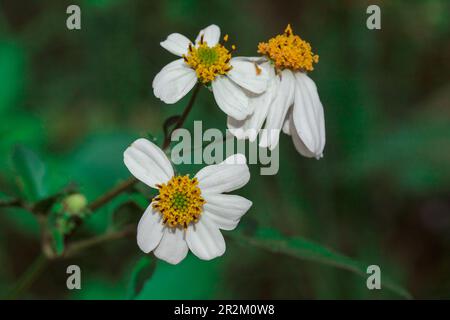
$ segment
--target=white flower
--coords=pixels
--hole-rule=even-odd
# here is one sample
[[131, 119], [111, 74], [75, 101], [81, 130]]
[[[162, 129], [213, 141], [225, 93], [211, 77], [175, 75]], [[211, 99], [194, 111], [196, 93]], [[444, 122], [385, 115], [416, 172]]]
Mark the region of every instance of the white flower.
[[[161, 42], [161, 46], [175, 55], [182, 57], [165, 66], [155, 77], [152, 84], [155, 96], [164, 102], [170, 104], [176, 103], [190, 91], [198, 81], [211, 86], [213, 94], [218, 105], [226, 114], [238, 120], [242, 120], [252, 113], [253, 109], [249, 107], [249, 101], [248, 94], [260, 94], [266, 90], [268, 79], [268, 75], [255, 64], [242, 58], [232, 58], [231, 53], [220, 41], [220, 28], [215, 25], [211, 25], [199, 32], [194, 45], [187, 37], [177, 33], [170, 34], [166, 40]], [[225, 34], [224, 42], [229, 38]]]
[[142, 138], [135, 141], [124, 153], [124, 162], [131, 173], [138, 179], [152, 188], [156, 188], [160, 191], [145, 211], [138, 225], [137, 234], [137, 242], [140, 249], [146, 253], [153, 251], [155, 256], [172, 264], [177, 264], [185, 258], [189, 249], [200, 259], [209, 260], [222, 255], [225, 251], [225, 241], [219, 229], [226, 230], [233, 230], [237, 225], [240, 219], [251, 206], [252, 202], [243, 197], [236, 195], [224, 194], [242, 187], [249, 181], [250, 175], [245, 156], [241, 154], [232, 155], [220, 164], [207, 166], [200, 170], [194, 177], [175, 175], [172, 165], [162, 150], [151, 142]]
[[235, 136], [240, 139], [249, 138], [250, 141], [254, 141], [265, 120], [265, 125], [260, 138], [260, 147], [269, 147], [272, 151], [278, 144], [280, 130], [292, 136], [295, 147], [301, 154], [307, 157], [322, 158], [325, 142], [325, 127], [324, 112], [315, 83], [308, 76], [305, 72], [313, 70], [313, 63], [318, 62], [318, 56], [312, 53], [310, 45], [292, 32], [292, 28], [288, 25], [283, 35], [279, 35], [265, 43], [259, 43], [259, 52], [265, 54], [265, 57], [248, 58], [249, 61], [257, 62], [263, 70], [267, 71], [271, 79], [267, 90], [263, 94], [250, 99], [250, 104], [254, 109], [254, 113], [244, 120], [240, 120], [232, 117], [228, 117], [228, 127]]

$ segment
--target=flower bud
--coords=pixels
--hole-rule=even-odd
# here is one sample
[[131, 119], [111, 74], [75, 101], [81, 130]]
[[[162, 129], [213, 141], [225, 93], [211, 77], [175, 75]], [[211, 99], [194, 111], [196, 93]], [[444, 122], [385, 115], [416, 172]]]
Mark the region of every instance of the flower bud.
[[86, 208], [87, 204], [87, 200], [85, 196], [81, 194], [75, 193], [77, 194], [72, 194], [66, 197], [63, 201], [64, 208], [69, 214], [73, 215], [77, 215], [79, 214]]

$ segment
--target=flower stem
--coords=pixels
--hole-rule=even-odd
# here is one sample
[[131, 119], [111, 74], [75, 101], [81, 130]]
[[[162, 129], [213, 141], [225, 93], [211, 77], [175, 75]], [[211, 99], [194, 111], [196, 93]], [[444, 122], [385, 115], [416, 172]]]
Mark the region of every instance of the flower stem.
[[182, 127], [185, 121], [193, 106], [202, 83], [198, 82], [195, 87], [192, 95], [188, 103], [182, 114], [174, 127], [170, 132], [165, 138], [163, 143], [162, 145], [162, 149], [165, 150], [169, 147], [171, 140], [171, 136], [174, 131]]

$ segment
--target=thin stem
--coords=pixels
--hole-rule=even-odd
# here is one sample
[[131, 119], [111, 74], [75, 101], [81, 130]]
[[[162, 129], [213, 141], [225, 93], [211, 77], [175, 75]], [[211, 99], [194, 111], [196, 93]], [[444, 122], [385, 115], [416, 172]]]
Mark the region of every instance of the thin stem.
[[187, 105], [175, 126], [167, 136], [166, 136], [162, 145], [162, 149], [165, 150], [169, 147], [171, 140], [171, 136], [174, 131], [182, 127], [185, 121], [193, 106], [202, 83], [198, 82], [195, 87], [192, 95]]
[[114, 198], [120, 194], [126, 191], [134, 185], [137, 181], [134, 177], [131, 177], [105, 193], [89, 204], [88, 207], [89, 210], [94, 211], [106, 204]]
[[35, 281], [45, 268], [49, 261], [42, 252], [35, 260], [27, 270], [23, 273], [13, 289], [6, 297], [8, 299], [15, 299], [20, 296], [21, 293], [28, 290], [32, 286]]
[[123, 238], [132, 235], [135, 231], [135, 227], [128, 226], [122, 230], [112, 232], [108, 232], [102, 235], [93, 237], [88, 239], [78, 241], [73, 243], [68, 246], [64, 254], [64, 258], [70, 257], [75, 255], [81, 251], [88, 248], [107, 242], [114, 240]]

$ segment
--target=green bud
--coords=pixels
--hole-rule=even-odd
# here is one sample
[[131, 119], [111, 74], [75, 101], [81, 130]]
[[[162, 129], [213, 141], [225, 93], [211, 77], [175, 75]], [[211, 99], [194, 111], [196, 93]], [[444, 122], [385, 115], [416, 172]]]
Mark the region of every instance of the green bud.
[[74, 194], [67, 196], [63, 201], [64, 208], [69, 214], [73, 215], [77, 215], [79, 214], [86, 208], [87, 204], [87, 200], [85, 196], [81, 194]]

